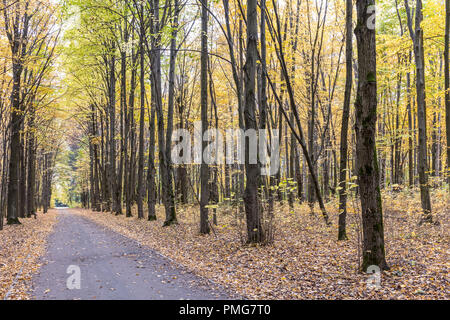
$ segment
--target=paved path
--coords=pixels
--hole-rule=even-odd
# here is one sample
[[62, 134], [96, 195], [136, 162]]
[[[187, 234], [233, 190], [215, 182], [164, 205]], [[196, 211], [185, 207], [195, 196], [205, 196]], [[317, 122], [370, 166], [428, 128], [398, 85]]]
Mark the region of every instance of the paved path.
[[[118, 234], [87, 219], [74, 214], [69, 210], [63, 210], [59, 216], [54, 232], [48, 239], [48, 252], [42, 259], [44, 264], [33, 280], [33, 298], [40, 300], [176, 300], [184, 299], [191, 300], [225, 300], [231, 298], [224, 291], [205, 280], [195, 276], [179, 267], [174, 266], [170, 261], [146, 247], [142, 247], [135, 241]], [[73, 272], [67, 273], [69, 266], [78, 266], [81, 274], [80, 289], [68, 290], [67, 279], [72, 276], [71, 280], [76, 276]], [[77, 282], [70, 282], [76, 287]]]

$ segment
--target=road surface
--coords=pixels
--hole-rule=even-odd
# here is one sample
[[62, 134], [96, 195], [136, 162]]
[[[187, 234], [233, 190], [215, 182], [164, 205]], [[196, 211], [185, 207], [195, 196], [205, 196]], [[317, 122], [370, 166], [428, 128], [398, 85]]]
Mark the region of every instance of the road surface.
[[40, 273], [33, 278], [33, 298], [39, 300], [218, 300], [224, 300], [232, 298], [224, 290], [204, 279], [200, 278], [173, 264], [167, 259], [148, 248], [141, 245], [135, 241], [97, 224], [68, 210], [62, 210], [58, 217], [58, 221], [53, 232], [48, 239], [48, 249], [46, 255], [41, 259], [44, 264], [40, 269]]

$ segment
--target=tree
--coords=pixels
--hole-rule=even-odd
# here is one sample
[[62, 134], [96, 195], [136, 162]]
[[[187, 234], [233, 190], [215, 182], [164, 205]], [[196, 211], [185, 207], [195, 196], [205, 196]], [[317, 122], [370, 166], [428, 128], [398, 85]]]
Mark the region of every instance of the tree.
[[405, 4], [407, 15], [409, 32], [413, 43], [416, 68], [416, 83], [417, 105], [417, 113], [419, 132], [419, 144], [418, 167], [422, 209], [424, 214], [421, 223], [426, 222], [433, 222], [430, 195], [428, 182], [427, 137], [427, 126], [425, 80], [425, 64], [424, 39], [423, 30], [421, 24], [423, 20], [422, 5], [422, 0], [416, 0], [415, 25], [415, 30], [413, 30], [412, 18], [408, 0], [405, 0]]
[[445, 105], [446, 123], [447, 145], [447, 177], [449, 185], [450, 183], [450, 57], [449, 53], [450, 39], [450, 0], [446, 0], [445, 3], [446, 13], [445, 36], [444, 61], [445, 86]]
[[370, 19], [374, 19], [369, 10], [369, 6], [374, 5], [374, 0], [357, 0], [357, 26], [355, 30], [358, 52], [358, 85], [355, 105], [356, 121], [355, 129], [356, 133], [357, 169], [359, 182], [363, 231], [363, 246], [362, 251], [363, 259], [361, 267], [364, 272], [368, 267], [373, 265], [377, 266], [382, 270], [389, 269], [385, 257], [384, 230], [381, 194], [379, 184], [379, 174], [376, 144], [377, 102], [377, 75], [375, 26], [370, 24]]
[[[139, 138], [138, 163], [137, 199], [138, 217], [142, 219], [144, 216], [143, 210], [144, 192], [144, 162], [145, 142], [144, 137], [145, 115], [145, 53], [144, 49], [145, 27], [143, 3], [141, 3], [139, 7], [139, 45], [140, 67], [140, 103]], [[148, 218], [152, 220], [156, 219], [156, 215], [151, 214]], [[150, 130], [150, 135], [154, 135], [154, 130]], [[155, 207], [149, 206], [149, 212]], [[151, 165], [151, 158], [148, 164]], [[152, 104], [152, 111], [154, 110]]]
[[[165, 132], [162, 96], [161, 65], [162, 46], [161, 41], [163, 28], [166, 23], [166, 13], [160, 18], [160, 4], [159, 0], [150, 0], [151, 19], [150, 23], [151, 41], [151, 49], [149, 52], [150, 57], [151, 73], [150, 79], [151, 81], [152, 95], [151, 93], [152, 108], [155, 108], [157, 119], [160, 172], [162, 191], [161, 197], [164, 203], [166, 216], [164, 226], [169, 226], [177, 223], [176, 213], [173, 193], [172, 168], [171, 159], [167, 156], [170, 152], [165, 149], [171, 146], [166, 144], [167, 138]], [[173, 115], [173, 107], [172, 114], [168, 116], [167, 128], [170, 129], [172, 127]], [[171, 135], [168, 129], [167, 134]]]
[[[12, 5], [13, 10], [4, 9], [3, 14], [5, 26], [5, 31], [10, 45], [12, 62], [13, 84], [11, 98], [11, 136], [10, 149], [9, 172], [8, 197], [7, 214], [7, 224], [20, 224], [18, 212], [19, 210], [19, 169], [20, 131], [23, 120], [22, 114], [24, 111], [24, 106], [21, 102], [21, 87], [22, 73], [24, 69], [25, 55], [27, 51], [29, 26], [32, 15], [28, 12], [30, 1], [25, 1], [24, 3], [18, 2]], [[8, 6], [5, 0], [3, 2], [5, 8]]]
[[[3, 0], [3, 8], [2, 13], [6, 38], [9, 46], [9, 58], [11, 62], [12, 78], [10, 115], [9, 120], [10, 137], [9, 150], [9, 179], [7, 195], [7, 224], [20, 224], [19, 217], [24, 217], [28, 215], [27, 208], [34, 214], [34, 207], [33, 203], [34, 191], [32, 186], [34, 173], [34, 111], [45, 98], [46, 94], [40, 92], [43, 82], [47, 80], [53, 64], [54, 53], [59, 34], [59, 28], [55, 28], [55, 6], [41, 1], [11, 1]], [[26, 122], [27, 114], [31, 114], [30, 121]], [[29, 184], [27, 190], [27, 180]]]
[[[202, 128], [200, 133], [202, 142], [202, 155], [208, 144], [204, 141], [204, 135], [208, 128], [208, 48], [208, 4], [207, 0], [202, 0], [201, 5], [202, 5], [201, 30], [202, 34], [201, 35], [201, 110]], [[209, 182], [210, 176], [209, 167], [202, 156], [202, 160], [200, 177], [201, 181], [200, 208], [200, 234], [208, 234], [210, 231], [208, 214], [209, 196], [210, 198]]]
[[353, 35], [352, 30], [353, 4], [353, 0], [346, 0], [346, 74], [345, 93], [343, 110], [341, 130], [340, 166], [339, 185], [339, 227], [338, 240], [347, 240], [346, 229], [347, 203], [347, 181], [348, 143], [348, 127], [350, 112], [350, 107], [353, 77]]
[[179, 0], [174, 0], [174, 5], [171, 14], [172, 22], [170, 26], [172, 30], [170, 38], [170, 50], [169, 73], [168, 80], [169, 84], [168, 97], [167, 125], [166, 134], [166, 152], [165, 156], [167, 169], [168, 189], [168, 204], [169, 219], [165, 219], [176, 223], [176, 214], [174, 190], [173, 177], [173, 165], [171, 157], [171, 144], [172, 140], [175, 102], [175, 85], [177, 54], [178, 54], [177, 45], [177, 40], [179, 24], [178, 22], [180, 9]]
[[[256, 84], [256, 66], [258, 58], [258, 25], [257, 4], [257, 0], [248, 0], [247, 5], [247, 44], [246, 63], [244, 68], [245, 100], [244, 116], [245, 120], [245, 129], [257, 131], [258, 127], [256, 116], [256, 96], [255, 92]], [[247, 231], [248, 237], [247, 241], [250, 243], [262, 243], [265, 239], [265, 235], [262, 226], [261, 211], [259, 195], [260, 175], [260, 167], [258, 163], [254, 164], [250, 163], [249, 147], [246, 142], [245, 155], [246, 179], [246, 186], [244, 199], [247, 224]]]

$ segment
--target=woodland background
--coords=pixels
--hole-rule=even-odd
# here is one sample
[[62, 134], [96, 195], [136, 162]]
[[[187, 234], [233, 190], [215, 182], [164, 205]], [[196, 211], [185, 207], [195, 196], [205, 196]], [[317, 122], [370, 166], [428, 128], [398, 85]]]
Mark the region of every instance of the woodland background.
[[[358, 249], [355, 268], [365, 270], [372, 264], [388, 270], [385, 251], [385, 231], [391, 242], [386, 244], [396, 253], [395, 231], [402, 240], [418, 234], [434, 243], [444, 243], [439, 260], [448, 255], [448, 235], [445, 231], [449, 209], [449, 140], [450, 130], [449, 29], [450, 9], [449, 0], [357, 0], [216, 1], [172, 0], [68, 0], [64, 1], [2, 0], [0, 7], [0, 231], [5, 221], [13, 225], [41, 210], [44, 214], [53, 206], [77, 207], [143, 220], [162, 220], [165, 227], [182, 224], [194, 229], [193, 236], [212, 233], [216, 237], [231, 228], [240, 243], [269, 245], [312, 232], [311, 239], [351, 240], [350, 245]], [[175, 165], [171, 163], [172, 131], [179, 128], [193, 130], [194, 122], [201, 120], [204, 128], [279, 129], [281, 169], [276, 176], [261, 177], [259, 165]], [[376, 29], [369, 27], [375, 17], [372, 5], [376, 5]]]

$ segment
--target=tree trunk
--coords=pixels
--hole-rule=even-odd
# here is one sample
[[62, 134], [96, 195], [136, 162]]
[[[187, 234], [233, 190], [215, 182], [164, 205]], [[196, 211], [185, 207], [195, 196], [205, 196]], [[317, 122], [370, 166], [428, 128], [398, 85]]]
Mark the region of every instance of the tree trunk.
[[363, 235], [363, 252], [362, 270], [366, 271], [373, 264], [383, 270], [388, 268], [385, 257], [384, 232], [381, 194], [379, 186], [379, 174], [376, 144], [377, 100], [376, 61], [376, 47], [375, 28], [369, 28], [369, 20], [371, 16], [368, 11], [368, 7], [374, 3], [370, 0], [357, 0], [357, 26], [355, 32], [357, 40], [358, 54], [358, 85], [357, 96], [355, 105], [356, 115], [357, 163], [362, 213]]
[[10, 137], [10, 150], [9, 173], [9, 177], [7, 203], [7, 225], [20, 224], [19, 217], [19, 212], [18, 208], [19, 204], [19, 164], [20, 159], [19, 155], [20, 151], [20, 131], [22, 119], [20, 100], [21, 75], [22, 71], [22, 67], [18, 62], [13, 62], [13, 81], [11, 101], [12, 103], [10, 121], [11, 134]]
[[29, 126], [28, 149], [28, 168], [27, 191], [27, 217], [31, 217], [31, 216], [36, 214], [35, 199], [35, 192], [36, 166], [35, 162], [36, 154], [34, 125], [35, 117], [35, 111], [33, 107], [31, 107], [30, 114]]
[[165, 221], [171, 221], [176, 220], [175, 196], [174, 195], [173, 172], [173, 168], [171, 156], [171, 151], [173, 128], [174, 109], [175, 101], [175, 78], [177, 54], [178, 53], [177, 46], [178, 25], [179, 7], [179, 0], [174, 0], [174, 8], [172, 25], [172, 29], [170, 51], [169, 74], [168, 106], [166, 139], [165, 150], [166, 154], [165, 154], [167, 177], [167, 199], [166, 210], [168, 219]]
[[[258, 34], [257, 0], [248, 0], [247, 5], [247, 50], [246, 63], [244, 69], [245, 97], [245, 107], [244, 111], [245, 125], [246, 130], [258, 130], [256, 115], [255, 91], [256, 67], [258, 57], [257, 50]], [[259, 198], [260, 172], [260, 168], [259, 164], [251, 164], [250, 161], [249, 147], [246, 142], [245, 155], [245, 162], [247, 182], [244, 200], [247, 223], [248, 243], [262, 243], [265, 239], [265, 235], [262, 227], [260, 201]]]
[[26, 194], [27, 196], [26, 189], [26, 155], [26, 140], [25, 125], [24, 116], [22, 116], [21, 132], [20, 143], [19, 158], [20, 156], [19, 173], [19, 218], [26, 218], [26, 207], [27, 203]]
[[112, 210], [116, 215], [122, 214], [121, 202], [120, 197], [121, 197], [118, 184], [119, 180], [117, 176], [116, 167], [116, 99], [116, 76], [115, 72], [116, 62], [116, 56], [115, 58], [114, 53], [116, 46], [114, 42], [112, 46], [113, 53], [111, 57], [110, 66], [110, 82], [109, 113], [110, 119], [109, 127], [110, 131], [109, 135], [110, 159], [109, 157], [110, 165], [110, 171], [111, 195], [113, 207]]
[[[449, 186], [450, 184], [450, 59], [449, 55], [450, 37], [450, 0], [445, 0], [446, 10], [446, 14], [445, 37], [444, 65], [445, 81], [445, 96], [446, 124], [447, 146], [447, 176]], [[450, 193], [450, 187], [449, 190]]]
[[347, 186], [348, 140], [348, 131], [352, 88], [353, 80], [353, 70], [352, 66], [353, 60], [353, 34], [352, 32], [353, 0], [346, 0], [346, 76], [345, 93], [342, 120], [341, 135], [340, 158], [339, 191], [339, 221], [338, 240], [347, 240], [346, 228], [347, 206]]
[[[126, 183], [126, 178], [124, 179], [124, 170], [127, 144], [128, 144], [128, 132], [124, 133], [129, 129], [126, 126], [128, 112], [127, 99], [127, 53], [125, 49], [121, 47], [121, 75], [120, 98], [120, 157], [118, 174], [117, 185], [117, 199], [119, 206], [120, 210], [117, 214], [122, 215], [122, 206], [123, 192], [124, 180]], [[125, 14], [124, 19], [124, 34], [123, 38], [125, 43], [128, 43], [129, 39], [127, 17]]]
[[[136, 63], [138, 56], [133, 49], [132, 56], [132, 69], [129, 98], [129, 104], [127, 120], [128, 120], [128, 131], [127, 129], [129, 143], [130, 153], [126, 155], [126, 167], [125, 174], [127, 177], [126, 182], [127, 180], [126, 189], [126, 217], [132, 217], [132, 209], [133, 197], [135, 193], [135, 186], [134, 182], [135, 172], [135, 140], [136, 132], [134, 115], [135, 99], [137, 66]], [[128, 152], [128, 147], [126, 149]]]
[[[201, 30], [202, 33], [201, 40], [201, 115], [202, 127], [201, 131], [202, 151], [202, 155], [208, 143], [203, 140], [204, 134], [208, 129], [208, 33], [208, 0], [202, 0], [202, 5]], [[200, 234], [209, 234], [210, 230], [209, 224], [208, 209], [210, 192], [209, 187], [209, 176], [210, 174], [208, 166], [202, 156], [201, 171], [200, 175], [201, 183], [200, 206]]]
[[414, 29], [413, 31], [411, 13], [409, 7], [408, 0], [405, 0], [405, 5], [407, 13], [409, 30], [413, 43], [416, 68], [416, 81], [418, 125], [419, 131], [419, 141], [418, 146], [419, 150], [418, 159], [418, 168], [422, 207], [423, 211], [423, 217], [420, 223], [427, 222], [433, 222], [428, 180], [427, 139], [426, 101], [425, 86], [425, 67], [423, 30], [421, 24], [423, 19], [422, 6], [422, 0], [416, 0], [415, 32]]
[[[408, 160], [409, 182], [409, 186], [411, 189], [414, 185], [414, 164], [413, 157], [414, 153], [413, 142], [413, 137], [414, 133], [413, 130], [412, 115], [412, 111], [411, 98], [412, 100], [411, 91], [411, 76], [409, 72], [406, 75], [407, 82], [406, 87], [407, 85], [407, 101], [408, 123], [408, 145], [409, 149], [408, 154]], [[411, 61], [411, 52], [409, 52], [408, 63], [412, 62]]]
[[144, 154], [145, 150], [144, 141], [144, 131], [145, 109], [145, 67], [144, 44], [145, 30], [143, 12], [143, 6], [141, 3], [140, 9], [141, 13], [140, 20], [140, 36], [139, 44], [140, 56], [140, 112], [139, 135], [138, 165], [137, 184], [137, 198], [138, 218], [143, 220], [144, 216], [143, 206], [144, 194]]

